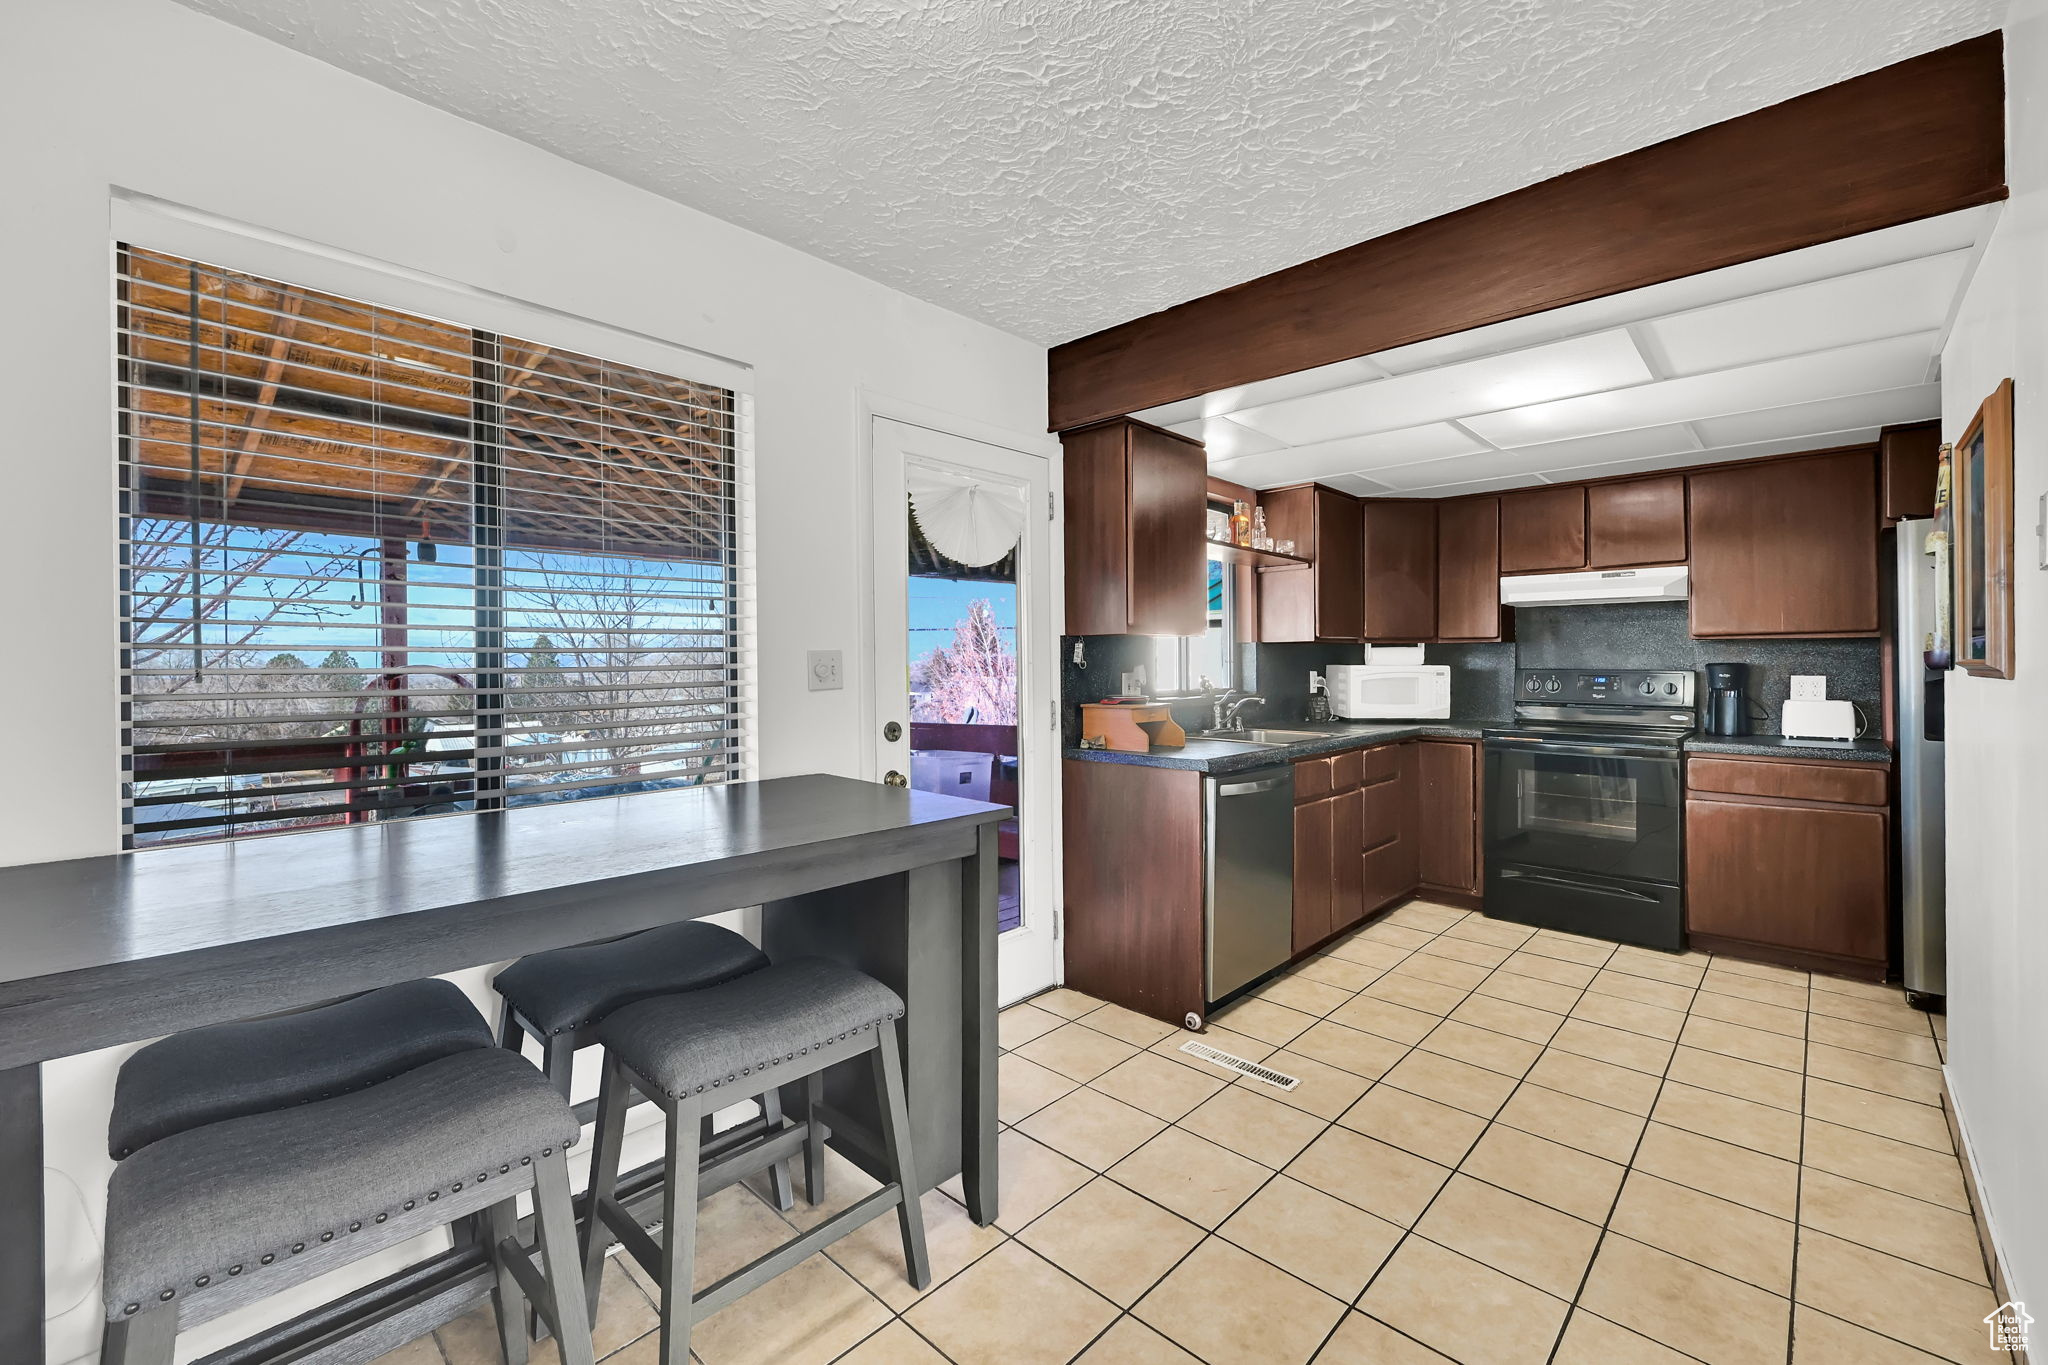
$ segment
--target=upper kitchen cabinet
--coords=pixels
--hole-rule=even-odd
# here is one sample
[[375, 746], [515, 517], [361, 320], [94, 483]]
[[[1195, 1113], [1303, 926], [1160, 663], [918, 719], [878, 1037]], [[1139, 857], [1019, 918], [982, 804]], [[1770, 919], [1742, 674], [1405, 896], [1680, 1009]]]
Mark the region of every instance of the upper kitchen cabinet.
[[1500, 496], [1500, 572], [1505, 574], [1583, 569], [1587, 564], [1587, 496], [1583, 484], [1534, 488], [1505, 493]]
[[1437, 504], [1436, 521], [1437, 597], [1436, 639], [1443, 642], [1494, 641], [1501, 639], [1500, 572], [1500, 499], [1490, 496], [1447, 499]]
[[1430, 500], [1368, 499], [1362, 503], [1363, 549], [1363, 603], [1362, 638], [1370, 642], [1418, 642], [1433, 639], [1437, 628], [1438, 506]]
[[1598, 569], [1682, 563], [1687, 559], [1686, 482], [1682, 474], [1590, 484], [1586, 489], [1586, 568]]
[[1204, 533], [1207, 475], [1202, 445], [1139, 420], [1118, 419], [1063, 433], [1067, 563], [1066, 634], [1199, 635], [1207, 626], [1207, 571]]
[[1689, 475], [1691, 572], [1690, 624], [1695, 637], [1870, 635], [1879, 631], [1877, 460], [1868, 448], [1703, 470]]
[[1937, 421], [1885, 428], [1880, 435], [1879, 446], [1883, 517], [1886, 522], [1934, 516], [1941, 425]]
[[1294, 540], [1298, 552], [1312, 561], [1307, 567], [1264, 569], [1259, 572], [1259, 637], [1262, 642], [1359, 641], [1365, 615], [1362, 587], [1363, 516], [1360, 502], [1349, 495], [1314, 483], [1263, 492], [1260, 499], [1269, 531], [1276, 540]]

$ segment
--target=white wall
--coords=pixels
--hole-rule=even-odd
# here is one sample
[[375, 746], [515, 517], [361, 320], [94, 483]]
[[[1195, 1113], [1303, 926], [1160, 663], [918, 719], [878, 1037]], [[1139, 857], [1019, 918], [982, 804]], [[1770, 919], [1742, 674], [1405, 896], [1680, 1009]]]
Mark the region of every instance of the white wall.
[[[867, 734], [857, 691], [809, 693], [802, 678], [805, 649], [844, 648], [853, 677], [861, 593], [856, 534], [865, 521], [856, 489], [857, 393], [896, 398], [1026, 436], [1044, 430], [1044, 349], [449, 116], [163, 0], [11, 0], [0, 31], [0, 246], [14, 266], [0, 348], [6, 498], [0, 500], [0, 651], [43, 662], [0, 665], [0, 715], [8, 716], [8, 782], [0, 783], [0, 864], [94, 854], [118, 847], [109, 251], [109, 188], [124, 188], [742, 361], [755, 368], [762, 774], [859, 770]], [[103, 1202], [105, 1105], [118, 1052], [47, 1067], [50, 1160], [61, 1168], [54, 1219], [73, 1230]], [[50, 1360], [65, 1361], [93, 1350], [97, 1315], [88, 1299], [53, 1325]], [[91, 1262], [74, 1243], [56, 1248], [70, 1295], [90, 1286]]]
[[2006, 682], [1949, 674], [1947, 746], [1949, 1080], [1978, 1169], [2014, 1297], [2040, 1304], [2048, 1300], [2048, 896], [2048, 572], [2040, 571], [2034, 532], [2037, 500], [2048, 487], [2048, 0], [2017, 0], [2006, 19], [2009, 200], [1964, 302], [1942, 361], [1943, 436], [1958, 438], [1981, 402], [2003, 378], [2016, 382], [2016, 678]]

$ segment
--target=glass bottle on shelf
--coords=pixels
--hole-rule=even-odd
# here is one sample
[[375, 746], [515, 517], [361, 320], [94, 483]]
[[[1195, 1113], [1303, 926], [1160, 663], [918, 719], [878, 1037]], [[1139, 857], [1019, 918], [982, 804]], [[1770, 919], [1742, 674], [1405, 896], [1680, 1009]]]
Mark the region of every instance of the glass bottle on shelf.
[[1273, 547], [1273, 541], [1268, 531], [1263, 506], [1254, 509], [1251, 537], [1251, 545], [1255, 550], [1270, 551]]
[[1231, 519], [1231, 540], [1234, 545], [1248, 548], [1252, 542], [1252, 519], [1249, 506], [1245, 501], [1234, 501]]

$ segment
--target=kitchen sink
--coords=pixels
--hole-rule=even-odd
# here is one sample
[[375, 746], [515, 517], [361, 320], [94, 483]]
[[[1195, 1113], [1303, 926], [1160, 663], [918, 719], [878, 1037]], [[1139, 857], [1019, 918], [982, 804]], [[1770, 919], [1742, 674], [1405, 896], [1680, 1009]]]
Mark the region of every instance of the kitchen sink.
[[1242, 730], [1198, 732], [1191, 737], [1206, 740], [1218, 740], [1260, 745], [1272, 745], [1287, 744], [1307, 740], [1329, 738], [1326, 733], [1313, 731], [1260, 728], [1247, 728]]

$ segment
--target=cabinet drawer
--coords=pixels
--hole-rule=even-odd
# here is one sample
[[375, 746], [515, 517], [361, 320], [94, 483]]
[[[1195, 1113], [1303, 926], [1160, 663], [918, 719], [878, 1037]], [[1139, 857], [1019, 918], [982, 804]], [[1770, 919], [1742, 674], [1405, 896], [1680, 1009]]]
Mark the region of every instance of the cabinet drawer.
[[1401, 839], [1407, 828], [1412, 794], [1404, 783], [1388, 782], [1365, 787], [1360, 794], [1362, 801], [1359, 850], [1369, 851]]
[[1335, 767], [1333, 758], [1298, 759], [1293, 765], [1294, 797], [1296, 804], [1323, 799], [1335, 791]]
[[1687, 760], [1688, 788], [1693, 791], [1884, 807], [1888, 801], [1887, 769], [1877, 764], [1763, 762], [1695, 755]]
[[1360, 780], [1368, 786], [1392, 781], [1400, 776], [1403, 755], [1406, 750], [1403, 744], [1395, 742], [1360, 751], [1355, 755], [1361, 761]]
[[1334, 791], [1343, 792], [1357, 789], [1366, 779], [1365, 751], [1354, 750], [1333, 755], [1328, 761], [1332, 766], [1332, 786]]

